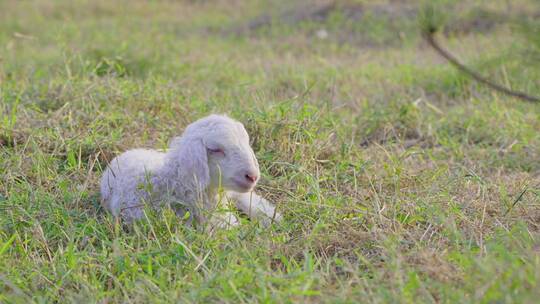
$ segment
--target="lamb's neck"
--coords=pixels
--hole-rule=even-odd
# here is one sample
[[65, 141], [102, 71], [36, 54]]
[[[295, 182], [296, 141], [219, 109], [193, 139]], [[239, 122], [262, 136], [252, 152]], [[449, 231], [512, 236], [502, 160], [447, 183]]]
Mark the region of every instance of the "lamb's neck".
[[165, 191], [171, 187], [175, 187], [174, 185], [182, 182], [182, 177], [180, 176], [179, 167], [167, 152], [165, 156], [165, 160], [163, 164], [160, 168], [155, 171], [153, 182], [154, 187], [160, 191]]
[[212, 187], [209, 187], [203, 190], [204, 193], [197, 194], [195, 190], [197, 189], [197, 183], [193, 181], [193, 176], [187, 175], [176, 161], [174, 155], [167, 153], [163, 166], [156, 171], [155, 178], [153, 182], [155, 188], [162, 192], [162, 194], [169, 193], [173, 193], [183, 199], [188, 199], [192, 196], [199, 197], [202, 195], [207, 198], [212, 198], [216, 196], [218, 191]]

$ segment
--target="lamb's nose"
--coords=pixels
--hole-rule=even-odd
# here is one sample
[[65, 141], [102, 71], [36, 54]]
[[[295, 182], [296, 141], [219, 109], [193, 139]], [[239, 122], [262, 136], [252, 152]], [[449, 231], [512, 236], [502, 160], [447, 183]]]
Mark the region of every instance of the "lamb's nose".
[[258, 177], [256, 174], [251, 173], [247, 173], [245, 176], [246, 179], [253, 183], [255, 183], [257, 181]]

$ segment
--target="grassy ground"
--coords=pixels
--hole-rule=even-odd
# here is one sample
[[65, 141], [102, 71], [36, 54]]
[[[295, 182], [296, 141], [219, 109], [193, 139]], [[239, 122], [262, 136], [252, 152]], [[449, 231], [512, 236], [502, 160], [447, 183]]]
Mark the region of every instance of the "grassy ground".
[[[1, 1], [0, 10], [0, 303], [52, 302], [343, 302], [380, 302], [535, 303], [540, 294], [540, 105], [520, 101], [491, 92], [461, 75], [431, 51], [418, 35], [417, 13], [421, 3], [404, 1], [342, 1], [338, 6], [316, 10], [325, 2], [255, 1]], [[184, 227], [168, 212], [153, 214], [127, 231], [99, 207], [98, 180], [109, 159], [120, 152], [133, 147], [163, 147], [190, 122], [212, 112], [225, 112], [245, 123], [264, 174], [258, 190], [279, 205], [286, 221], [269, 229], [247, 220], [241, 227], [210, 236]], [[521, 52], [527, 44], [512, 21], [534, 20], [540, 8], [535, 0], [438, 2], [447, 24], [438, 38], [461, 59], [499, 83], [540, 96], [540, 65], [537, 57]]]

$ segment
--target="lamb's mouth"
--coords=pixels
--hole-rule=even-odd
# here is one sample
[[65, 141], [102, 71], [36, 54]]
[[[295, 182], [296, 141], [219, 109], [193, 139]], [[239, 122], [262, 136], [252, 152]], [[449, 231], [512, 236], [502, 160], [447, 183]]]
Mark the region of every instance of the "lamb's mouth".
[[240, 181], [235, 179], [234, 182], [235, 185], [240, 191], [247, 192], [251, 191], [254, 188], [255, 184], [256, 183], [246, 182]]

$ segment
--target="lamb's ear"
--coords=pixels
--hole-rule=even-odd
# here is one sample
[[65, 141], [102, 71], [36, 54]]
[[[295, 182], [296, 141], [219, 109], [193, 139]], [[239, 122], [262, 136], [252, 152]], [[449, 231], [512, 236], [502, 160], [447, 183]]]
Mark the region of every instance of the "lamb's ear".
[[200, 189], [206, 189], [208, 186], [210, 181], [210, 177], [208, 165], [207, 150], [201, 139], [190, 139], [181, 138], [177, 139], [174, 139], [171, 144], [171, 148], [175, 149], [180, 172], [183, 177], [189, 180], [193, 180]]

